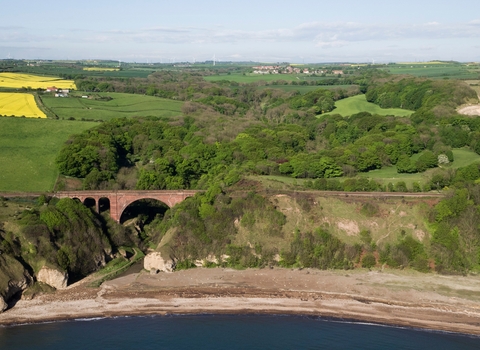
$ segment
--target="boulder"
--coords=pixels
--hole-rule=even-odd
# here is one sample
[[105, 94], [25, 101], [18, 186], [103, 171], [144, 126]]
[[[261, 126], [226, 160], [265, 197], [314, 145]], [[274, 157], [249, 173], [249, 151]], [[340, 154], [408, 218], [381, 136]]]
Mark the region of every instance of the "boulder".
[[60, 271], [56, 269], [50, 268], [45, 266], [40, 269], [37, 275], [37, 280], [44, 283], [49, 285], [57, 289], [63, 289], [67, 287], [68, 277], [68, 273]]
[[148, 271], [156, 270], [157, 271], [169, 272], [173, 272], [175, 268], [175, 262], [172, 258], [168, 257], [169, 258], [164, 258], [160, 252], [151, 252], [145, 256], [144, 261], [144, 268]]

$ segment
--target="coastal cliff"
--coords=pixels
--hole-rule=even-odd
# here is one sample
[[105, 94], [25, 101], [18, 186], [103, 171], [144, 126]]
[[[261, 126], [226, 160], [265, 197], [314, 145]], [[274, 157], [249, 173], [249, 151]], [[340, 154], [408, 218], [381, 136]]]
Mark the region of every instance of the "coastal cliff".
[[30, 285], [31, 277], [18, 260], [6, 254], [0, 254], [0, 312], [5, 311], [8, 307], [8, 303], [11, 299], [14, 296], [18, 293], [23, 291]]

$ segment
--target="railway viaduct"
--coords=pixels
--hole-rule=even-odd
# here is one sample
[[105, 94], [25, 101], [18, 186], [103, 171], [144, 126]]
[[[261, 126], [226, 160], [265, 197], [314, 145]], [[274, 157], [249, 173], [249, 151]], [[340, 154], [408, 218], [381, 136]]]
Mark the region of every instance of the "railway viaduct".
[[123, 191], [59, 191], [54, 193], [53, 197], [60, 198], [67, 198], [77, 199], [84, 203], [88, 200], [93, 200], [95, 203], [96, 212], [100, 212], [100, 201], [107, 200], [109, 201], [110, 211], [110, 217], [119, 223], [123, 212], [129, 205], [136, 201], [143, 199], [152, 199], [160, 201], [171, 207], [177, 204], [201, 191], [189, 190], [125, 190]]

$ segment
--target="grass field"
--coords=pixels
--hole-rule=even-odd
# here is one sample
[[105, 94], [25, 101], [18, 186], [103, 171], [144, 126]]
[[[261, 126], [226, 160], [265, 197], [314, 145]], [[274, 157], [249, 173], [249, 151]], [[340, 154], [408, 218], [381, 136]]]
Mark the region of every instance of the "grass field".
[[26, 88], [39, 89], [37, 88], [45, 89], [48, 87], [54, 86], [58, 88], [69, 89], [75, 89], [76, 87], [73, 80], [65, 80], [60, 78], [54, 77], [50, 77], [21, 73], [10, 73], [6, 72], [4, 73], [0, 73], [0, 87], [5, 88], [13, 88], [17, 89]]
[[382, 69], [388, 71], [393, 74], [406, 74], [419, 77], [438, 78], [470, 79], [474, 79], [479, 77], [480, 73], [475, 67], [470, 67], [460, 64], [452, 64], [440, 62], [430, 62], [422, 63], [419, 62], [415, 63], [403, 63], [391, 65]]
[[[390, 182], [393, 184], [402, 181], [406, 182], [407, 188], [411, 190], [413, 186], [413, 182], [417, 182], [421, 185], [425, 183], [434, 169], [430, 169], [423, 173], [415, 173], [411, 174], [401, 173], [397, 173], [396, 166], [390, 166], [364, 173], [359, 173], [357, 177], [364, 177], [369, 179], [373, 179], [385, 185], [386, 185]], [[251, 176], [250, 178], [261, 182], [267, 188], [279, 190], [293, 189], [297, 186], [303, 186], [305, 181], [310, 179], [297, 179], [289, 177], [268, 175], [269, 176]], [[480, 162], [480, 155], [466, 148], [459, 149], [455, 149], [452, 151], [454, 155], [454, 162], [447, 167], [455, 169], [466, 166], [471, 164]], [[421, 155], [414, 155], [414, 159], [419, 157]], [[342, 181], [346, 178], [338, 178], [338, 180]]]
[[459, 149], [455, 149], [452, 151], [454, 156], [454, 160], [451, 164], [451, 167], [456, 169], [457, 168], [464, 167], [469, 165], [473, 163], [477, 163], [480, 162], [480, 155], [466, 148], [463, 148]]
[[1, 166], [0, 177], [0, 191], [47, 191], [52, 190], [58, 173], [54, 163], [55, 158], [64, 142], [68, 139], [69, 135], [79, 133], [98, 124], [93, 122], [68, 121], [45, 119], [0, 118], [0, 162]]
[[42, 75], [49, 75], [47, 76], [55, 75], [57, 76], [63, 74], [74, 75], [97, 76], [122, 77], [129, 78], [145, 78], [149, 75], [155, 71], [155, 69], [124, 69], [122, 66], [122, 70], [107, 71], [103, 70], [83, 70], [84, 67], [58, 66], [54, 65], [49, 65], [46, 64], [32, 67], [30, 66], [25, 67], [21, 67], [22, 71], [27, 74]]
[[[390, 167], [385, 167], [381, 169], [371, 171], [365, 174], [366, 177], [378, 180], [384, 184], [388, 184], [389, 181], [393, 183], [400, 181], [404, 181], [411, 190], [413, 182], [423, 183], [428, 179], [429, 175], [433, 170], [428, 170], [424, 173], [404, 174], [406, 173], [398, 174], [395, 166]], [[454, 157], [454, 161], [448, 166], [445, 168], [451, 168], [455, 169], [475, 163], [480, 162], [480, 155], [466, 148], [456, 149], [452, 150]], [[417, 154], [411, 158], [418, 158], [421, 154]]]
[[[60, 118], [68, 119], [73, 117], [78, 120], [84, 119], [93, 120], [108, 120], [120, 117], [147, 116], [173, 117], [181, 114], [181, 108], [184, 102], [169, 100], [151, 96], [117, 93], [95, 93], [87, 98], [75, 97], [72, 93], [71, 97], [65, 98], [56, 98], [52, 96], [42, 96], [43, 104]], [[113, 98], [110, 100], [101, 100], [105, 98]]]
[[0, 115], [13, 116], [20, 117], [24, 116], [28, 118], [45, 118], [47, 117], [38, 107], [32, 94], [24, 93], [12, 93], [0, 92]]
[[480, 97], [480, 80], [476, 79], [474, 80], [465, 80], [465, 84], [466, 82], [472, 89], [476, 91], [478, 96]]
[[409, 110], [401, 109], [384, 109], [375, 104], [366, 101], [365, 95], [359, 95], [351, 97], [336, 102], [335, 105], [336, 108], [332, 111], [323, 115], [334, 114], [339, 114], [343, 116], [349, 116], [357, 113], [364, 112], [368, 112], [372, 114], [385, 115], [391, 115], [403, 117], [409, 116], [414, 112]]
[[391, 166], [387, 167], [383, 167], [382, 169], [373, 170], [366, 173], [362, 174], [362, 177], [373, 179], [382, 184], [386, 185], [390, 182], [394, 184], [401, 181], [405, 182], [408, 189], [411, 190], [413, 186], [413, 182], [417, 182], [420, 184], [424, 184], [428, 177], [429, 171], [422, 173], [415, 173], [411, 174], [401, 173], [397, 173], [397, 169], [396, 166]]

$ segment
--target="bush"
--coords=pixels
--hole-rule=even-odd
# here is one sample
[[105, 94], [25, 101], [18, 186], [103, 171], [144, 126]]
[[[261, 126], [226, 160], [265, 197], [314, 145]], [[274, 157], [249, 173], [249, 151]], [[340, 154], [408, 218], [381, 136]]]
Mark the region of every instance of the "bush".
[[372, 217], [377, 215], [379, 212], [379, 208], [377, 204], [368, 202], [363, 204], [361, 209], [360, 212], [364, 215], [368, 217]]
[[376, 265], [376, 261], [375, 256], [371, 253], [367, 253], [362, 259], [362, 267], [366, 268], [370, 268], [375, 266]]

